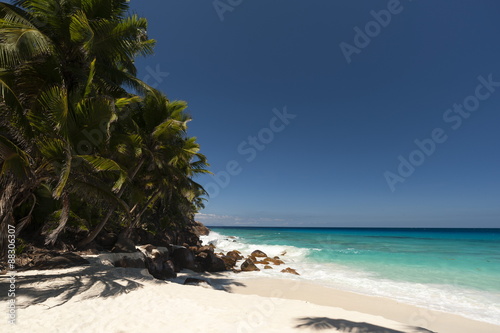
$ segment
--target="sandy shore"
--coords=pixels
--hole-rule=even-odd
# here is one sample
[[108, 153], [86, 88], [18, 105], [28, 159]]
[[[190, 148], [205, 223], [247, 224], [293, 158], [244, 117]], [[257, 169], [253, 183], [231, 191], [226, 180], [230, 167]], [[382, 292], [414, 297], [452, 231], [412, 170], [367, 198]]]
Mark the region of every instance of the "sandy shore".
[[489, 333], [500, 332], [500, 326], [493, 325], [438, 311], [434, 311], [398, 302], [394, 300], [357, 294], [338, 290], [303, 281], [272, 279], [246, 279], [242, 281], [245, 286], [231, 286], [230, 291], [241, 294], [251, 294], [266, 297], [278, 297], [290, 300], [301, 300], [310, 303], [333, 308], [340, 308], [350, 311], [355, 311], [380, 317], [401, 323], [408, 328], [408, 332], [414, 332], [465, 333], [480, 332]]
[[[0, 312], [0, 332], [108, 332], [112, 333], [135, 332], [211, 332], [224, 333], [275, 332], [314, 332], [320, 330], [327, 332], [390, 333], [412, 332], [467, 333], [491, 333], [500, 332], [500, 326], [491, 325], [448, 314], [418, 308], [386, 299], [348, 293], [300, 281], [284, 279], [253, 279], [239, 278], [235, 273], [209, 274], [182, 273], [174, 282], [166, 282], [153, 279], [146, 270], [116, 268], [101, 264], [95, 257], [91, 266], [49, 271], [31, 271], [19, 273], [17, 277], [17, 324], [13, 326], [7, 323], [7, 307], [5, 302], [8, 286], [6, 276], [0, 276], [3, 314]], [[182, 284], [187, 276], [195, 276], [210, 281], [211, 285], [190, 286]]]

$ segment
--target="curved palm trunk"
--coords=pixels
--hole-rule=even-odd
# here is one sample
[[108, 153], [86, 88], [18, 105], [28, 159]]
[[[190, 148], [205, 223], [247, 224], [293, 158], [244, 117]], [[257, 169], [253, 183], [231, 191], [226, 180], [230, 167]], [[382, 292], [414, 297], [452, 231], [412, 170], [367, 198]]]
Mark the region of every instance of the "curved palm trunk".
[[117, 205], [113, 205], [113, 207], [109, 209], [105, 217], [96, 227], [87, 237], [80, 242], [78, 243], [77, 247], [82, 247], [88, 244], [94, 240], [97, 235], [101, 232], [103, 228], [106, 224], [116, 208]]
[[48, 234], [45, 241], [45, 245], [54, 245], [59, 235], [65, 227], [69, 218], [70, 208], [69, 194], [66, 191], [62, 196], [62, 211], [60, 221], [58, 227], [52, 231], [49, 235]]
[[[117, 206], [115, 203], [108, 211], [106, 215], [102, 221], [97, 225], [87, 237], [78, 243], [77, 247], [81, 248], [82, 247], [88, 244], [94, 240], [96, 236], [100, 233], [111, 217]], [[142, 166], [145, 162], [145, 158], [142, 158], [141, 160], [133, 171], [129, 179], [133, 180]], [[116, 198], [121, 198], [125, 190], [126, 186], [125, 183], [118, 193]]]
[[156, 201], [159, 198], [160, 192], [159, 190], [153, 194], [143, 208], [137, 215], [135, 218], [134, 222], [130, 224], [128, 229], [127, 231], [127, 235], [130, 235], [132, 229], [134, 229], [139, 223], [142, 216], [147, 210], [150, 204], [151, 204]]

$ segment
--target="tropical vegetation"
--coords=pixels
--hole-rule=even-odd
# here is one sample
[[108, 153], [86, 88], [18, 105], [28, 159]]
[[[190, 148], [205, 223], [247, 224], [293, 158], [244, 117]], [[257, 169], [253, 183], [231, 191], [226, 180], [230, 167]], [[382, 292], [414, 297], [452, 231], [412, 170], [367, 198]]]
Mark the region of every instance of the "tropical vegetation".
[[[134, 58], [152, 54], [155, 42], [147, 36], [147, 19], [129, 13], [129, 0], [17, 0], [10, 3], [0, 3], [0, 246], [6, 247], [7, 225], [16, 225], [16, 236], [39, 234], [46, 246], [82, 247], [91, 242], [105, 228], [142, 228], [152, 232], [184, 225], [202, 207], [206, 192], [194, 179], [197, 174], [206, 173], [207, 162], [195, 138], [187, 135], [187, 123], [191, 120], [182, 101], [171, 101], [162, 93], [138, 79]], [[60, 238], [68, 229], [79, 231], [83, 236], [72, 244], [63, 243]]]

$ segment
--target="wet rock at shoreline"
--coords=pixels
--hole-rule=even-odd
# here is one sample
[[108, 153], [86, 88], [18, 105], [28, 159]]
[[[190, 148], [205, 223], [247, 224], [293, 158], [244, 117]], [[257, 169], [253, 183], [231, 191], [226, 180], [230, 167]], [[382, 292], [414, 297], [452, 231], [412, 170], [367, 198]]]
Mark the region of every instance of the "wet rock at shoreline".
[[276, 259], [266, 258], [266, 262], [267, 261], [275, 265], [278, 265], [285, 264], [284, 261], [280, 260], [281, 259]]
[[234, 251], [229, 251], [226, 255], [226, 256], [234, 258], [236, 260], [244, 259], [244, 257], [240, 254], [242, 253], [236, 250], [232, 250]]
[[226, 270], [230, 270], [233, 269], [236, 264], [237, 260], [235, 258], [225, 255], [227, 256], [222, 256], [221, 258], [223, 261], [225, 265]]
[[213, 252], [216, 247], [212, 244], [208, 244], [210, 245], [203, 246], [198, 248], [196, 252], [198, 253], [205, 252]]
[[289, 267], [287, 267], [287, 268], [280, 271], [283, 273], [289, 273], [291, 274], [300, 275], [296, 270]]
[[255, 265], [251, 259], [250, 259], [245, 260], [241, 265], [241, 270], [244, 271], [260, 271], [260, 269]]
[[264, 252], [259, 250], [256, 250], [251, 253], [251, 256], [258, 258], [262, 257], [264, 258], [269, 257]]
[[205, 236], [209, 234], [210, 233], [210, 229], [208, 228], [200, 222], [196, 221], [194, 221], [191, 226], [191, 231], [199, 237], [200, 236]]

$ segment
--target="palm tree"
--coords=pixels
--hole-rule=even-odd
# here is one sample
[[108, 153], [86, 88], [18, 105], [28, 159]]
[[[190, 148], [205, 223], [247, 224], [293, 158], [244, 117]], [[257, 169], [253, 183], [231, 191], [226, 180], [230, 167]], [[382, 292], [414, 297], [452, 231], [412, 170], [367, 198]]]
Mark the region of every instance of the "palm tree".
[[[206, 172], [207, 163], [195, 139], [187, 136], [187, 123], [192, 119], [185, 113], [186, 103], [177, 101], [171, 102], [164, 95], [137, 79], [134, 57], [152, 53], [154, 42], [146, 35], [147, 21], [134, 15], [127, 16], [128, 0], [18, 0], [12, 4], [0, 3], [0, 185], [3, 190], [0, 196], [0, 233], [5, 238], [7, 224], [17, 223], [16, 233], [20, 233], [33, 219], [42, 226], [46, 245], [54, 245], [70, 221], [76, 221], [92, 231], [78, 244], [82, 246], [91, 242], [110, 220], [129, 228], [141, 226], [159, 213], [178, 224], [191, 219], [203, 203], [204, 189], [192, 179], [198, 174]], [[39, 201], [52, 208], [41, 212]], [[135, 96], [126, 89], [130, 89], [146, 97]], [[0, 239], [0, 247], [5, 245], [5, 239]], [[152, 224], [160, 228], [161, 220]]]
[[[157, 203], [162, 201], [164, 205], [178, 208], [178, 216], [194, 216], [195, 210], [201, 206], [192, 202], [202, 203], [197, 199], [206, 193], [201, 186], [191, 179], [197, 174], [209, 172], [205, 169], [207, 166], [206, 157], [199, 152], [199, 146], [194, 139], [186, 136], [187, 123], [192, 119], [184, 112], [187, 106], [185, 102], [179, 101], [170, 102], [166, 96], [157, 91], [152, 89], [141, 102], [123, 112], [126, 116], [118, 125], [114, 135], [119, 138], [110, 141], [117, 142], [114, 146], [114, 159], [121, 161], [122, 165], [128, 165], [128, 182], [117, 195], [121, 198], [124, 193], [128, 195], [128, 201], [131, 208], [129, 214], [134, 217], [129, 225], [129, 231], [140, 224], [143, 216], [147, 211], [151, 212]], [[79, 243], [80, 247], [90, 243], [102, 230], [114, 212], [113, 206], [103, 219], [84, 240]]]
[[[12, 5], [0, 2], [0, 23], [2, 28], [0, 35], [0, 68], [12, 69], [16, 67], [31, 74], [23, 83], [28, 87], [37, 88], [63, 83], [69, 91], [85, 83], [92, 63], [95, 64], [94, 78], [93, 82], [100, 93], [122, 98], [126, 92], [123, 86], [129, 86], [141, 91], [147, 86], [136, 78], [137, 71], [134, 64], [134, 58], [138, 55], [152, 54], [155, 41], [147, 38], [147, 20], [136, 15], [127, 16], [128, 0], [18, 0]], [[33, 75], [37, 80], [33, 83]], [[18, 79], [23, 79], [18, 75]]]
[[187, 122], [192, 119], [185, 113], [186, 103], [178, 101], [171, 102], [164, 96], [160, 94], [146, 96], [142, 112], [138, 113], [142, 118], [149, 119], [143, 134], [146, 138], [147, 150], [152, 159], [148, 164], [150, 170], [143, 178], [145, 192], [149, 192], [148, 200], [139, 214], [136, 214], [132, 227], [138, 226], [141, 217], [147, 207], [164, 206], [168, 206], [172, 211], [176, 211], [175, 217], [171, 214], [166, 214], [165, 218], [176, 219], [189, 219], [199, 207], [194, 203], [198, 197], [207, 194], [200, 185], [193, 181], [193, 177], [201, 173], [209, 173], [205, 168], [208, 166], [205, 156], [199, 152], [199, 146], [196, 142], [196, 138], [186, 136]]
[[[128, 1], [91, 1], [29, 0], [24, 1], [14, 1], [13, 5], [0, 3], [0, 112], [2, 116], [0, 124], [0, 184], [6, 189], [0, 198], [0, 230], [13, 220], [14, 209], [31, 198], [35, 204], [34, 192], [42, 183], [51, 185], [54, 199], [61, 201], [59, 225], [47, 233], [47, 243], [53, 244], [65, 226], [71, 212], [69, 196], [72, 191], [93, 188], [89, 193], [117, 201], [110, 191], [87, 170], [120, 174], [111, 190], [119, 191], [127, 176], [117, 163], [100, 155], [104, 142], [89, 142], [84, 134], [96, 131], [104, 138], [109, 136], [109, 126], [115, 119], [116, 102], [124, 104], [126, 93], [124, 86], [130, 86], [140, 91], [148, 87], [135, 77], [136, 71], [133, 61], [136, 55], [152, 53], [154, 42], [146, 36], [147, 21], [136, 16], [125, 17], [128, 9]], [[30, 219], [31, 211], [22, 221], [26, 223], [17, 228], [18, 233]], [[79, 171], [74, 169], [80, 163]], [[125, 203], [118, 201], [122, 207]]]
[[[9, 135], [12, 139], [20, 143], [30, 154], [26, 153], [5, 136], [0, 137], [4, 147], [11, 147], [10, 151], [17, 152], [18, 165], [30, 170], [28, 161], [33, 160], [30, 177], [18, 177], [20, 189], [29, 185], [28, 190], [16, 192], [25, 194], [21, 199], [21, 204], [27, 196], [33, 196], [34, 192], [42, 183], [48, 185], [55, 200], [60, 200], [61, 210], [55, 213], [60, 217], [57, 227], [46, 225], [47, 244], [54, 244], [58, 236], [65, 227], [71, 213], [76, 214], [70, 210], [70, 201], [69, 197], [71, 193], [86, 193], [86, 200], [102, 201], [118, 203], [128, 211], [128, 207], [112, 193], [119, 191], [126, 179], [126, 173], [116, 162], [101, 155], [102, 143], [86, 143], [94, 154], [79, 154], [78, 149], [82, 138], [81, 127], [89, 131], [100, 131], [99, 124], [108, 127], [116, 116], [114, 112], [116, 102], [103, 95], [95, 96], [87, 89], [70, 93], [63, 88], [57, 86], [42, 92], [31, 110], [25, 112], [30, 131], [37, 134], [30, 140], [21, 136], [14, 118], [6, 109], [2, 109], [7, 121], [3, 124], [6, 134], [19, 133], [15, 136]], [[19, 172], [13, 167], [2, 172], [12, 185], [12, 175]], [[12, 159], [5, 153], [0, 161], [5, 165]], [[17, 196], [10, 196], [13, 206]], [[25, 225], [23, 224], [18, 227], [19, 233]], [[101, 186], [112, 182], [113, 186]], [[26, 216], [25, 221], [29, 221], [30, 217]], [[87, 80], [91, 80], [91, 74]]]

